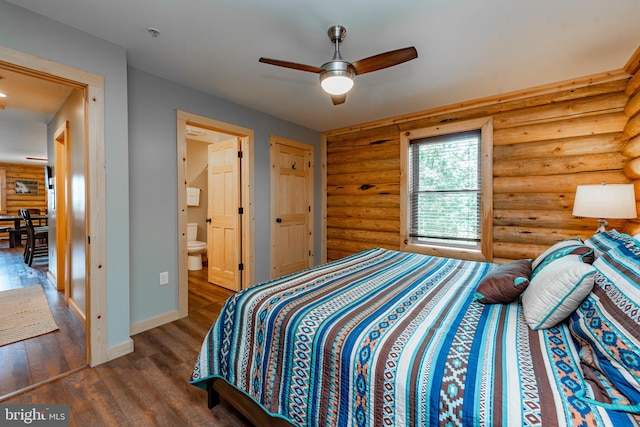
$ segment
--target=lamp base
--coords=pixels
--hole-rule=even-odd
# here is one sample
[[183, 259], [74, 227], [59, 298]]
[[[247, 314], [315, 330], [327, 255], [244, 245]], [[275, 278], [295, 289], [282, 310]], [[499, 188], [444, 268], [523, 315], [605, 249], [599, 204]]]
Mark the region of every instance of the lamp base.
[[601, 232], [605, 232], [606, 230], [606, 226], [608, 226], [608, 222], [603, 218], [599, 218], [601, 219], [598, 219], [598, 228], [596, 232], [596, 234]]

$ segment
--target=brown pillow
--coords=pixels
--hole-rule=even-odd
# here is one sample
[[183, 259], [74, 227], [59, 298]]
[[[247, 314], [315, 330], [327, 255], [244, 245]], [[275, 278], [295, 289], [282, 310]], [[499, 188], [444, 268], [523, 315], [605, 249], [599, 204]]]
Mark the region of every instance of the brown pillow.
[[513, 301], [528, 287], [532, 270], [530, 259], [523, 259], [504, 264], [499, 266], [482, 278], [476, 290], [475, 299], [484, 304], [503, 303], [508, 303]]

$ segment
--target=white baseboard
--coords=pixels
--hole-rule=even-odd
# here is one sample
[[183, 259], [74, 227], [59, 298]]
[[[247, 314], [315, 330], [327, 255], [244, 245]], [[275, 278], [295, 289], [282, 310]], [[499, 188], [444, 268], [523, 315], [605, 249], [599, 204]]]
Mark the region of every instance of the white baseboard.
[[86, 317], [85, 313], [77, 304], [74, 299], [70, 298], [68, 300], [68, 306], [71, 311], [78, 320], [82, 325], [85, 330], [86, 330]]
[[129, 340], [115, 346], [107, 349], [107, 361], [109, 361], [125, 355], [130, 353], [134, 351], [134, 342], [130, 337]]
[[178, 310], [169, 312], [162, 315], [141, 321], [130, 325], [130, 335], [132, 336], [145, 331], [174, 321], [180, 319]]

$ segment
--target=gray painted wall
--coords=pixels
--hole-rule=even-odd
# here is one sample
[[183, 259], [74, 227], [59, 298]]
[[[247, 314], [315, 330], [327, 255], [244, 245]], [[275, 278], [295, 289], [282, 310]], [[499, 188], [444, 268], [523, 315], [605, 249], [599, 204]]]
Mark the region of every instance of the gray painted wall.
[[[316, 171], [315, 182], [316, 254], [320, 247], [320, 133], [188, 88], [132, 68], [128, 72], [129, 116], [129, 130], [131, 253], [131, 323], [137, 323], [178, 309], [178, 295], [177, 272], [178, 267], [176, 109], [254, 130], [255, 223], [255, 271], [256, 283], [270, 278], [270, 237], [269, 198], [270, 182], [269, 141], [271, 134], [313, 145], [315, 149]], [[159, 273], [163, 271], [169, 271], [169, 285], [159, 287]]]
[[[315, 192], [315, 252], [319, 256], [321, 171], [320, 164], [320, 133], [191, 89], [134, 69], [127, 69], [125, 49], [0, 0], [0, 45], [100, 75], [105, 79], [106, 241], [107, 311], [107, 346], [111, 348], [129, 341], [129, 325], [177, 310], [178, 299], [176, 277], [178, 263], [176, 139], [176, 109], [189, 112], [255, 130], [255, 238], [256, 282], [269, 279], [270, 251], [269, 187], [269, 136], [274, 135], [314, 145], [316, 149]], [[160, 271], [170, 271], [170, 285], [159, 287]]]
[[105, 80], [105, 147], [106, 175], [106, 235], [107, 322], [107, 347], [111, 348], [129, 341], [129, 208], [127, 82], [127, 66], [125, 49], [0, 0], [0, 45], [103, 76]]

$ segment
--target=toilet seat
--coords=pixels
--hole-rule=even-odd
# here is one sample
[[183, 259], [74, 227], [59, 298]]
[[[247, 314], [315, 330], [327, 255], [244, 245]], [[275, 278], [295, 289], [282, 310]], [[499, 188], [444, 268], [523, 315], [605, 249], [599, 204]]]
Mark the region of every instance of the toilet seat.
[[187, 249], [189, 250], [193, 250], [193, 251], [206, 249], [207, 245], [207, 243], [206, 242], [196, 241], [190, 241], [188, 242], [187, 243]]

